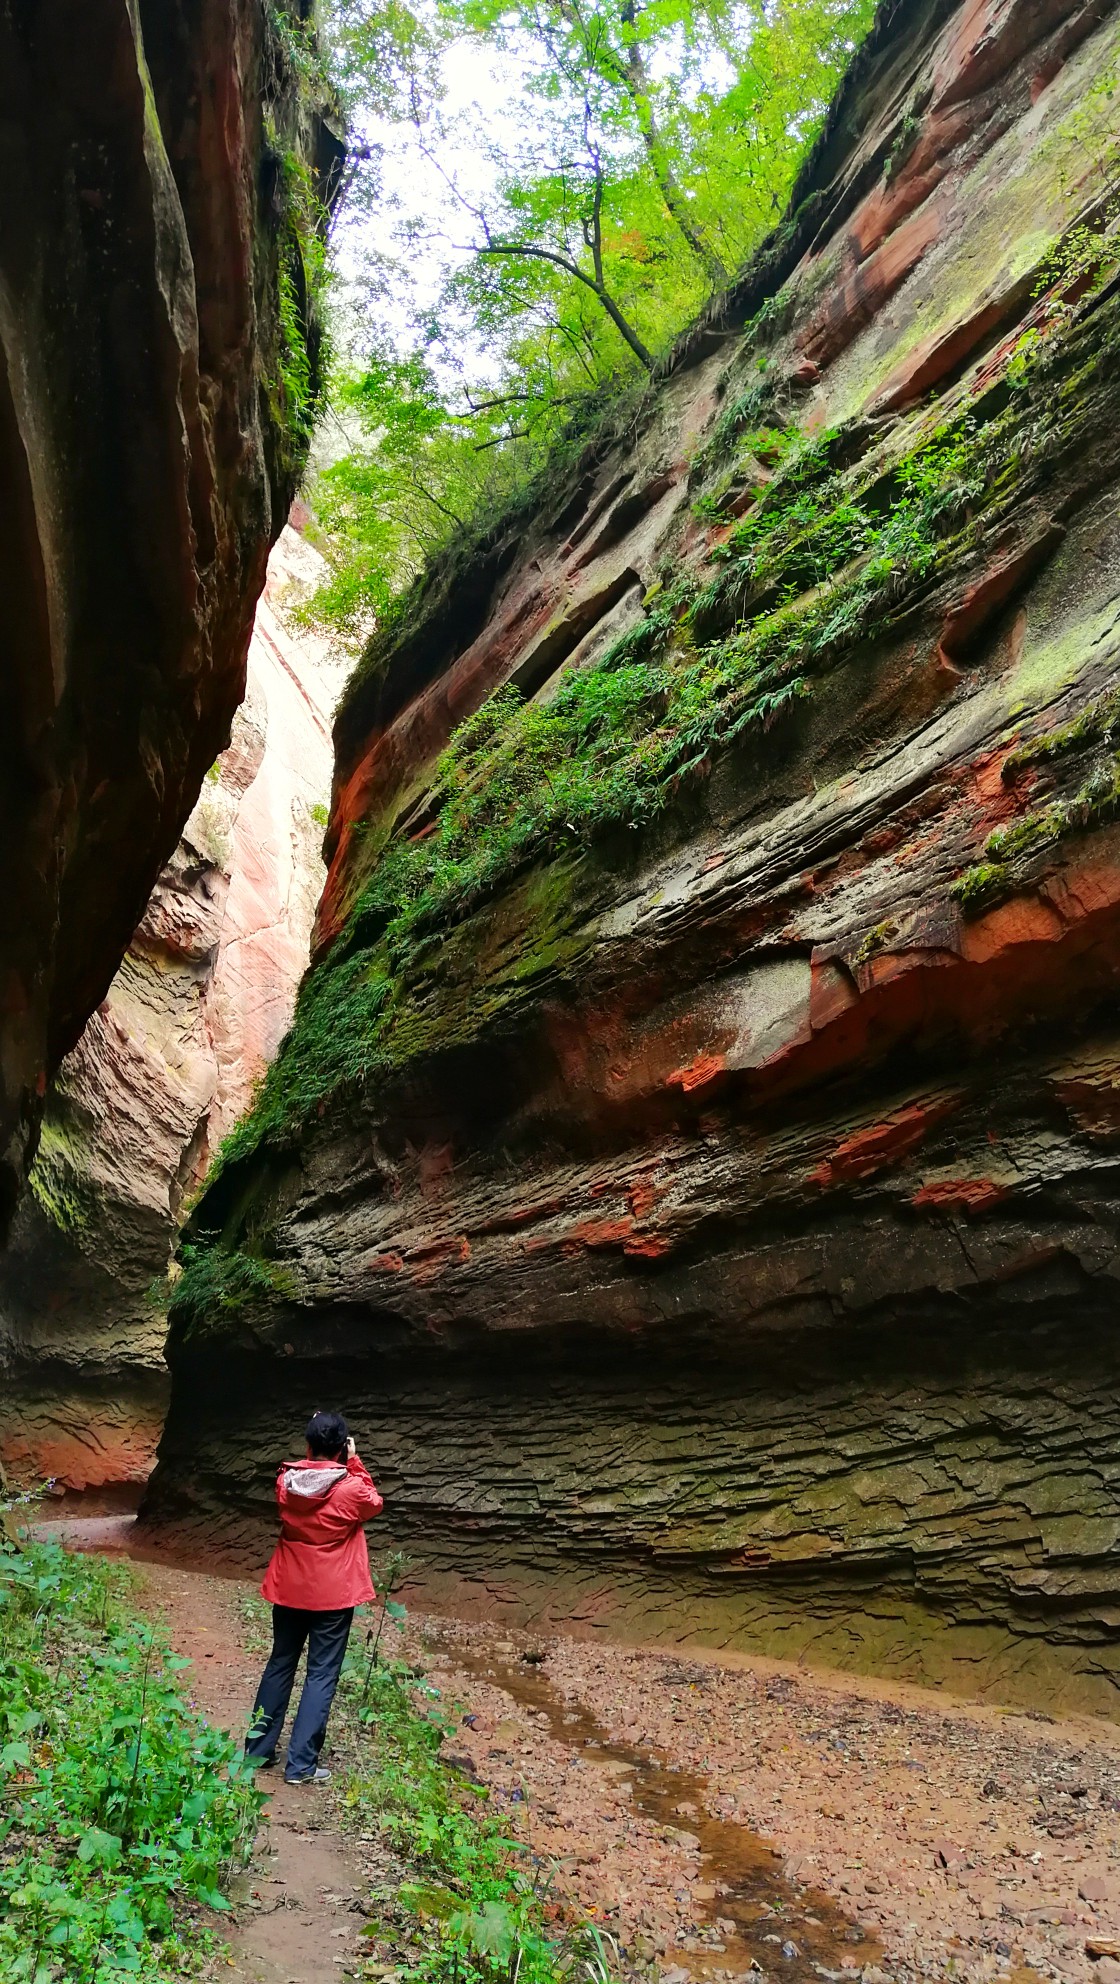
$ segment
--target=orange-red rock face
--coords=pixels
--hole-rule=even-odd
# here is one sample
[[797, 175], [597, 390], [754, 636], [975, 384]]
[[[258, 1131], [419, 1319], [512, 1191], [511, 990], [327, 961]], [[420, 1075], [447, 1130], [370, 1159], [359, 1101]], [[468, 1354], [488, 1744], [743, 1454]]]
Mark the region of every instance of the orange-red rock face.
[[232, 740], [214, 766], [113, 983], [47, 1095], [39, 1150], [0, 1268], [0, 1461], [17, 1480], [52, 1478], [78, 1490], [141, 1483], [149, 1474], [166, 1407], [166, 1276], [186, 1194], [195, 1188], [219, 1142], [243, 1110], [289, 1023], [322, 881], [322, 808], [330, 788], [330, 720], [339, 674], [320, 641], [293, 634], [276, 612], [277, 596], [322, 561], [287, 527], [273, 551], [249, 649], [246, 698], [234, 721]]
[[0, 826], [6, 880], [0, 920], [0, 1226], [6, 1225], [32, 1147], [45, 1084], [107, 989], [243, 693], [249, 636], [269, 546], [286, 516], [302, 451], [267, 380], [275, 373], [278, 341], [276, 166], [264, 116], [308, 159], [325, 194], [340, 150], [316, 111], [278, 70], [267, 13], [257, 0], [181, 0], [137, 7], [122, 0], [49, 0], [5, 11], [0, 26], [0, 566], [5, 648], [0, 681]]
[[[703, 1636], [1113, 1708], [1120, 1488], [1117, 1348], [1120, 834], [1112, 695], [1120, 684], [1120, 301], [1108, 233], [1120, 9], [972, 1], [886, 16], [835, 108], [786, 226], [714, 323], [686, 341], [630, 440], [590, 459], [531, 528], [495, 538], [454, 590], [437, 576], [379, 679], [351, 695], [339, 724], [330, 872], [318, 923], [322, 971], [354, 941], [347, 920], [386, 835], [421, 835], [432, 820], [432, 761], [453, 725], [506, 682], [543, 699], [690, 570], [706, 585], [772, 465], [734, 456], [719, 518], [697, 499], [724, 413], [765, 380], [770, 416], [822, 440], [884, 510], [924, 436], [1015, 431], [998, 487], [965, 497], [953, 537], [879, 610], [804, 658], [804, 694], [679, 779], [654, 825], [550, 849], [398, 965], [382, 1072], [224, 1174], [198, 1208], [195, 1237], [267, 1257], [278, 1294], [174, 1334], [172, 1408], [146, 1518], [251, 1550], [247, 1510], [267, 1520], [269, 1472], [306, 1403], [338, 1399], [387, 1489], [387, 1523], [445, 1594], [650, 1634]], [[1097, 230], [1105, 244], [1090, 278], [1053, 255]], [[817, 582], [840, 610], [847, 572]], [[773, 294], [766, 332], [742, 331]]]

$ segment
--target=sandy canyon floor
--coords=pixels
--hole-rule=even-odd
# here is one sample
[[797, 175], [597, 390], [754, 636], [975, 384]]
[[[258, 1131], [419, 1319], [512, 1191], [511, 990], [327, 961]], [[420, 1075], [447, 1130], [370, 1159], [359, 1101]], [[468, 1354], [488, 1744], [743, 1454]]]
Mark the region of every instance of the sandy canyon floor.
[[[693, 1649], [645, 1648], [495, 1629], [413, 1613], [405, 1633], [409, 1655], [455, 1709], [456, 1732], [448, 1744], [547, 1868], [558, 1891], [615, 1937], [635, 1969], [664, 1984], [824, 1978], [898, 1979], [1120, 1980], [1120, 1731], [1103, 1722], [999, 1710], [912, 1688]], [[308, 1984], [332, 1973], [390, 1983], [407, 1956], [363, 1937], [372, 1896], [391, 1891], [395, 1870], [375, 1838], [344, 1812], [342, 1794], [277, 1785], [218, 1974], [254, 1984]], [[262, 1655], [246, 1586], [165, 1565], [142, 1566], [144, 1602], [163, 1613], [176, 1648], [192, 1660], [194, 1697], [212, 1719], [237, 1728], [248, 1714]]]

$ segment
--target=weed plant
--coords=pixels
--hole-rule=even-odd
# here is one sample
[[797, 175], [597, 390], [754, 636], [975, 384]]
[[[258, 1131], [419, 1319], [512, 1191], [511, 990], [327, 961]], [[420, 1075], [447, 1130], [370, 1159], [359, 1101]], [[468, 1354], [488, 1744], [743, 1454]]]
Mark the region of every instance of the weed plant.
[[[449, 1713], [436, 1688], [400, 1658], [368, 1660], [356, 1646], [344, 1667], [339, 1703], [356, 1762], [343, 1793], [343, 1809], [366, 1830], [374, 1828], [413, 1878], [393, 1883], [380, 1898], [382, 1916], [371, 1920], [365, 1933], [394, 1947], [399, 1974], [410, 1984], [576, 1984], [607, 1984], [618, 1953], [590, 1923], [565, 1924], [561, 1906], [550, 1895], [550, 1872], [488, 1807], [488, 1792], [440, 1757], [441, 1744], [457, 1728], [457, 1709]], [[399, 1944], [407, 1945], [407, 1958], [398, 1957]]]
[[210, 1939], [191, 1904], [222, 1910], [230, 1877], [248, 1858], [262, 1802], [235, 1743], [203, 1722], [184, 1699], [178, 1673], [187, 1663], [172, 1656], [156, 1630], [128, 1609], [126, 1567], [68, 1554], [56, 1544], [15, 1540], [11, 1521], [0, 1532], [0, 1973], [7, 1984], [122, 1984], [126, 1978], [150, 1984], [195, 1973]]
[[216, 1325], [254, 1299], [292, 1298], [296, 1292], [294, 1281], [287, 1270], [252, 1253], [223, 1251], [188, 1242], [182, 1247], [182, 1276], [168, 1289], [166, 1282], [157, 1285], [166, 1295], [169, 1311], [198, 1330], [208, 1322]]
[[277, 323], [273, 352], [274, 368], [265, 381], [272, 415], [292, 466], [301, 467], [321, 408], [327, 354], [321, 307], [327, 281], [326, 245], [329, 217], [317, 194], [310, 168], [291, 147], [283, 147], [277, 127], [269, 122], [269, 135], [276, 164], [278, 212], [276, 279]]

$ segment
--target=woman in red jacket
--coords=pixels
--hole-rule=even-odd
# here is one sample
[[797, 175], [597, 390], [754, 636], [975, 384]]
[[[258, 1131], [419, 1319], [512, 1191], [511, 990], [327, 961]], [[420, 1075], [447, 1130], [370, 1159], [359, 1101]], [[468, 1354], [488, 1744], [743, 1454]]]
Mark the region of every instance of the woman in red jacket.
[[260, 1590], [273, 1607], [273, 1649], [258, 1689], [246, 1755], [264, 1767], [273, 1764], [303, 1646], [308, 1645], [306, 1677], [291, 1736], [284, 1775], [288, 1783], [326, 1782], [331, 1774], [317, 1764], [356, 1606], [374, 1598], [363, 1525], [381, 1512], [383, 1501], [362, 1463], [341, 1415], [316, 1412], [306, 1430], [307, 1458], [280, 1467], [276, 1492], [281, 1515], [281, 1535]]

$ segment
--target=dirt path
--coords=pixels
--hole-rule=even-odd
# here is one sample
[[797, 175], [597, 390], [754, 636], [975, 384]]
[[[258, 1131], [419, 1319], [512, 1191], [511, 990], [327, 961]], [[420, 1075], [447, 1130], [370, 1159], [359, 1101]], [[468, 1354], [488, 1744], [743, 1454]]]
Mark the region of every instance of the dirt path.
[[[216, 1919], [215, 1930], [228, 1939], [228, 1951], [215, 1963], [213, 1975], [232, 1984], [319, 1984], [333, 1975], [360, 1975], [358, 1937], [363, 1925], [364, 1875], [332, 1819], [330, 1795], [319, 1788], [286, 1786], [278, 1768], [262, 1774], [259, 1782], [270, 1797], [250, 1867], [235, 1889], [233, 1916]], [[246, 1726], [267, 1648], [248, 1622], [242, 1600], [254, 1587], [146, 1561], [137, 1566], [137, 1602], [163, 1619], [174, 1650], [193, 1664], [183, 1675], [192, 1701], [213, 1724], [239, 1734]], [[130, 1518], [100, 1518], [44, 1526], [76, 1547], [126, 1554], [131, 1527]]]
[[[812, 1979], [935, 1980], [1120, 1984], [1120, 1730], [1098, 1721], [1001, 1711], [908, 1687], [822, 1674], [786, 1663], [501, 1632], [452, 1620], [412, 1617], [408, 1652], [458, 1714], [448, 1752], [489, 1788], [493, 1807], [549, 1869], [560, 1892], [615, 1936], [654, 1984], [802, 1984]], [[228, 1961], [215, 1974], [246, 1984], [317, 1984], [326, 1975], [392, 1978], [408, 1952], [360, 1941], [371, 1892], [395, 1883], [374, 1835], [344, 1838], [333, 1817], [331, 1794], [287, 1787], [269, 1773], [270, 1813], [235, 1911]], [[238, 1584], [160, 1565], [144, 1565], [147, 1601], [165, 1617], [173, 1645], [192, 1661], [191, 1694], [205, 1714], [223, 1727], [243, 1727], [261, 1666]], [[70, 1537], [92, 1547], [128, 1547], [124, 1525]]]
[[[353, 1959], [364, 1916], [359, 1907], [364, 1890], [362, 1875], [332, 1821], [328, 1796], [320, 1788], [287, 1786], [278, 1767], [259, 1778], [270, 1799], [248, 1873], [237, 1889], [228, 1960], [217, 1967], [216, 1975], [245, 1984], [317, 1984]], [[139, 1570], [144, 1583], [140, 1601], [164, 1618], [174, 1649], [194, 1664], [186, 1679], [193, 1700], [210, 1722], [239, 1733], [246, 1726], [266, 1649], [245, 1644], [253, 1638], [239, 1604], [242, 1586], [192, 1572], [147, 1564]]]

